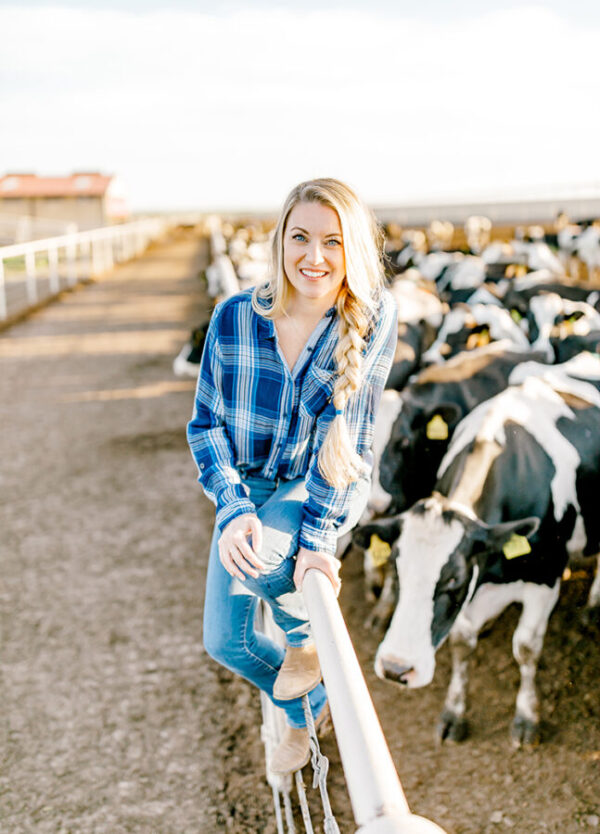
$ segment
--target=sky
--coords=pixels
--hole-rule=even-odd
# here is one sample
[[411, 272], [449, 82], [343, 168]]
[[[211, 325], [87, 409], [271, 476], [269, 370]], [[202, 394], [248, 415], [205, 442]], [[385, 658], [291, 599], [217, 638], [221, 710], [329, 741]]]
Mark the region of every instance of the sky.
[[425, 0], [410, 2], [383, 0], [185, 1], [132, 0], [97, 2], [0, 2], [0, 172], [55, 174], [97, 170], [119, 176], [135, 210], [276, 209], [296, 182], [317, 176], [334, 176], [349, 182], [367, 202], [376, 205], [544, 195], [600, 184], [600, 71], [597, 57], [600, 40], [600, 2], [549, 0], [536, 3], [484, 0]]

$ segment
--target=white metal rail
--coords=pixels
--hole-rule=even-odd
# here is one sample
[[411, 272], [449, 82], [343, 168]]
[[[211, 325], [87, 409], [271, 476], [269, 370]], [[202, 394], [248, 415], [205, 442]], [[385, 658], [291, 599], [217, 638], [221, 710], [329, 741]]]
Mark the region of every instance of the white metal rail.
[[[318, 570], [312, 569], [306, 573], [303, 589], [326, 688], [334, 727], [358, 834], [446, 834], [437, 824], [411, 813], [388, 748], [330, 580]], [[267, 778], [273, 791], [278, 834], [295, 834], [296, 830], [291, 807], [291, 777], [275, 777], [269, 770], [270, 755], [283, 730], [284, 714], [263, 694], [263, 740], [266, 748]], [[302, 777], [298, 771], [295, 778], [305, 831], [310, 834], [314, 831], [308, 810]], [[269, 611], [265, 608], [262, 626], [271, 639], [278, 639]], [[333, 819], [326, 831], [338, 831]]]
[[82, 280], [97, 276], [112, 269], [114, 265], [140, 255], [151, 241], [158, 239], [169, 229], [182, 222], [180, 217], [166, 217], [145, 218], [128, 223], [0, 247], [0, 322], [5, 320], [34, 306], [44, 299]]
[[334, 728], [354, 814], [360, 834], [444, 834], [443, 830], [434, 823], [421, 817], [411, 814], [353, 647], [331, 583], [323, 573], [312, 568], [306, 574], [303, 585], [303, 592], [317, 649], [329, 701]]

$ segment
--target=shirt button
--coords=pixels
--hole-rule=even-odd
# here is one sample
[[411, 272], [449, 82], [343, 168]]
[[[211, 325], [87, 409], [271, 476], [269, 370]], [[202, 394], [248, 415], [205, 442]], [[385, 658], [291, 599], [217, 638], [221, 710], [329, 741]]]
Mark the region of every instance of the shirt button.
[[205, 467], [204, 463], [200, 463], [199, 467], [200, 469], [204, 469]]

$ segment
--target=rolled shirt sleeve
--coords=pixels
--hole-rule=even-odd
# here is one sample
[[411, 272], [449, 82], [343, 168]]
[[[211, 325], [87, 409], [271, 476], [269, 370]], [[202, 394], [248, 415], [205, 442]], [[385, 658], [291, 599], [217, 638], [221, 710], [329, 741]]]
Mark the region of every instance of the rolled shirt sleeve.
[[[358, 454], [364, 459], [371, 447], [373, 439], [375, 416], [394, 356], [398, 335], [396, 304], [391, 294], [384, 291], [376, 319], [376, 326], [368, 343], [363, 362], [363, 381], [361, 387], [349, 399], [343, 411], [351, 441]], [[333, 487], [323, 478], [318, 467], [318, 453], [335, 415], [334, 405], [329, 402], [317, 419], [314, 448], [306, 478], [308, 497], [304, 505], [303, 517], [299, 537], [299, 545], [309, 550], [319, 551], [334, 555], [336, 550], [339, 528], [347, 518], [356, 485], [356, 481], [341, 489]], [[365, 460], [365, 473], [370, 475], [370, 466]]]
[[249, 497], [236, 466], [234, 452], [225, 421], [225, 409], [223, 395], [223, 364], [217, 336], [219, 323], [220, 305], [218, 305], [212, 316], [205, 341], [196, 391], [193, 415], [187, 426], [187, 437], [191, 452], [198, 469], [198, 479], [206, 495], [216, 506], [216, 522], [221, 533], [229, 522], [239, 515], [257, 512]]

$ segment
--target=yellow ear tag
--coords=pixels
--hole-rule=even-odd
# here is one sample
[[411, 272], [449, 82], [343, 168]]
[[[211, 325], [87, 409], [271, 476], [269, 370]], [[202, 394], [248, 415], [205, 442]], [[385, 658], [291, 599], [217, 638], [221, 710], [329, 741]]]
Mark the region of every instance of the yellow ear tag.
[[531, 545], [526, 537], [513, 533], [511, 537], [504, 545], [502, 549], [504, 554], [507, 559], [513, 559], [527, 554], [531, 552]]
[[435, 415], [428, 423], [426, 429], [426, 435], [428, 439], [437, 440], [444, 440], [448, 438], [448, 425], [440, 415]]
[[523, 316], [521, 314], [516, 308], [512, 308], [510, 311], [511, 318], [517, 323], [518, 323], [522, 320]]
[[391, 546], [380, 538], [376, 534], [372, 534], [369, 547], [367, 551], [368, 556], [374, 567], [378, 568], [383, 566], [387, 561], [391, 552]]

